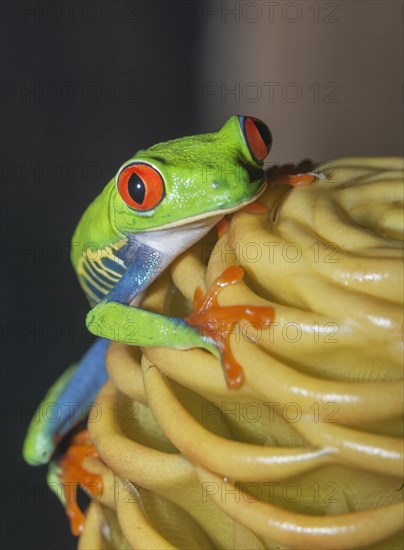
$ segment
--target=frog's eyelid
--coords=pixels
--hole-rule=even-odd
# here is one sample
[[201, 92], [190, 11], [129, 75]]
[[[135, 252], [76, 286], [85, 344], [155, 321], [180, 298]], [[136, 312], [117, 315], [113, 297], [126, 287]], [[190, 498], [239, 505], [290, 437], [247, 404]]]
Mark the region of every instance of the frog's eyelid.
[[239, 123], [244, 140], [254, 160], [261, 163], [270, 152], [272, 145], [272, 134], [268, 126], [262, 121], [254, 117], [239, 115], [238, 118]]
[[[130, 160], [121, 165], [121, 166], [118, 170], [115, 176], [115, 184], [117, 188], [118, 186], [119, 177], [124, 170], [130, 166], [139, 164], [144, 165], [150, 166], [152, 168], [157, 172], [158, 172], [163, 181], [165, 181], [165, 179], [160, 171], [156, 166], [149, 162], [141, 160]], [[151, 159], [153, 160], [160, 160], [158, 159], [160, 158], [156, 157]]]

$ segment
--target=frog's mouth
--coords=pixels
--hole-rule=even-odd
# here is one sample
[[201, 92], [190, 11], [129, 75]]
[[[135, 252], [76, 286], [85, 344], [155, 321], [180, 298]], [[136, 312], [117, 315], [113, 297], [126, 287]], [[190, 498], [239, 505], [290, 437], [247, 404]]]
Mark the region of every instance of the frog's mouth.
[[267, 186], [265, 181], [255, 194], [254, 196], [231, 207], [221, 209], [215, 208], [215, 210], [206, 212], [175, 221], [158, 227], [159, 228], [154, 227], [138, 230], [143, 233], [153, 231], [173, 228], [186, 225], [203, 220], [207, 220], [211, 218], [218, 218], [220, 219], [226, 215], [233, 213], [239, 210], [257, 200], [264, 192]]

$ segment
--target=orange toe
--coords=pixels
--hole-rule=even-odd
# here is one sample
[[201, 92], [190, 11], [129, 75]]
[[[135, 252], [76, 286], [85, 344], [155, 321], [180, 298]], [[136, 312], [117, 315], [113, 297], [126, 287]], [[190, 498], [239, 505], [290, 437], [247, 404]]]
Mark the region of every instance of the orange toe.
[[225, 216], [216, 225], [218, 237], [219, 239], [225, 235], [228, 230], [230, 223], [229, 218]]
[[261, 329], [267, 328], [274, 317], [273, 309], [269, 307], [249, 306], [242, 305], [238, 306], [219, 306], [218, 297], [221, 291], [227, 286], [239, 283], [244, 275], [244, 270], [239, 266], [231, 266], [224, 271], [222, 275], [217, 278], [204, 296], [200, 288], [195, 291], [193, 307], [193, 313], [185, 320], [190, 324], [198, 328], [202, 334], [213, 340], [221, 353], [222, 363], [226, 378], [226, 382], [229, 389], [239, 388], [243, 382], [244, 374], [242, 368], [234, 358], [230, 345], [230, 336], [236, 323], [242, 319], [247, 320]]
[[101, 476], [91, 473], [84, 469], [82, 465], [85, 458], [98, 456], [97, 452], [93, 445], [90, 443], [87, 430], [85, 430], [73, 436], [72, 443], [59, 461], [59, 465], [61, 469], [60, 480], [63, 486], [66, 500], [66, 512], [69, 518], [72, 534], [76, 536], [80, 535], [84, 527], [85, 517], [83, 513], [80, 509], [77, 502], [77, 487], [79, 486], [88, 494], [93, 498], [100, 497], [102, 490], [102, 483]]
[[314, 175], [307, 173], [300, 173], [302, 174], [290, 175], [285, 175], [275, 179], [272, 183], [272, 186], [283, 184], [290, 185], [294, 187], [301, 186], [306, 186], [312, 184], [315, 179]]
[[242, 208], [241, 211], [249, 214], [258, 215], [268, 212], [268, 207], [257, 201], [255, 201], [251, 203]]

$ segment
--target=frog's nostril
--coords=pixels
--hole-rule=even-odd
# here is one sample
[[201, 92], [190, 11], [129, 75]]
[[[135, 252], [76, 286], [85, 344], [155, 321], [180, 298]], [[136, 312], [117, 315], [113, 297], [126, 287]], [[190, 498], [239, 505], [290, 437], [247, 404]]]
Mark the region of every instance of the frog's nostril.
[[256, 160], [261, 161], [268, 155], [272, 146], [272, 135], [270, 130], [266, 124], [260, 120], [253, 117], [238, 116], [243, 133], [243, 134], [251, 153]]

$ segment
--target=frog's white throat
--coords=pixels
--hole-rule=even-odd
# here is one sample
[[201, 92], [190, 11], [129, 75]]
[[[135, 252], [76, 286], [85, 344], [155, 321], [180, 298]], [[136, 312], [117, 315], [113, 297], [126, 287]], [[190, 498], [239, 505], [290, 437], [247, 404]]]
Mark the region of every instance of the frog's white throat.
[[166, 266], [179, 255], [184, 252], [209, 232], [212, 227], [217, 224], [223, 216], [222, 213], [208, 218], [198, 220], [184, 225], [139, 233], [131, 235], [131, 240], [135, 241], [140, 245], [146, 246], [158, 251], [161, 255], [169, 260]]
[[[174, 260], [177, 257], [188, 249], [209, 232], [212, 227], [224, 216], [222, 215], [218, 215], [176, 227], [133, 234], [129, 236], [132, 245], [137, 249], [142, 248], [146, 253], [146, 257], [153, 258], [152, 263], [153, 276], [148, 281], [148, 285], [161, 274]], [[143, 297], [143, 293], [136, 295], [129, 305], [136, 306], [140, 304]]]

